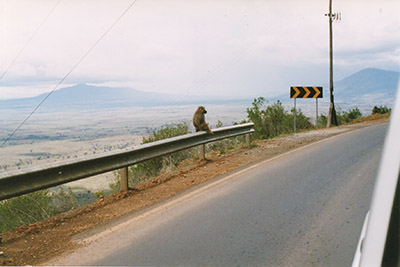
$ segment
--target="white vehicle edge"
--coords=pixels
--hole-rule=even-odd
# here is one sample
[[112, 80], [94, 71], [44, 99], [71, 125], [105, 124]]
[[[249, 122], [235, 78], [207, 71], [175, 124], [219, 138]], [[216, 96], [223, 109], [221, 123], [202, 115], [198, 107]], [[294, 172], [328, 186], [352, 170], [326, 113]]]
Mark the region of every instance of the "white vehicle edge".
[[353, 261], [352, 267], [377, 266], [400, 266], [400, 226], [399, 201], [400, 187], [399, 183], [400, 165], [400, 83], [391, 116], [389, 129], [386, 136], [383, 152], [371, 202], [370, 209], [366, 217]]

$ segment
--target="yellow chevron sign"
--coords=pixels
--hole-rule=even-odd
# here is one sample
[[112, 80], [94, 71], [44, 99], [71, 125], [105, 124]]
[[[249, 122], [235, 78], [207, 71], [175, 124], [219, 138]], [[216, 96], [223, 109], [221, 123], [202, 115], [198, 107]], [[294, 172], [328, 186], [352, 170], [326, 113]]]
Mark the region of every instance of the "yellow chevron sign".
[[321, 87], [315, 87], [297, 86], [292, 86], [290, 92], [290, 98], [322, 98], [323, 96], [323, 88]]

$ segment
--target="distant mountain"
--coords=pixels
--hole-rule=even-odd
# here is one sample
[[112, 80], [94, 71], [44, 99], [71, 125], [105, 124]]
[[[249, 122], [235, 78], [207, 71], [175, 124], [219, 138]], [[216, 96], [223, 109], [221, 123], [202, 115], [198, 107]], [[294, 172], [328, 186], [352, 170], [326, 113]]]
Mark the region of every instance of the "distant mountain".
[[[84, 84], [79, 84], [71, 87], [62, 88], [52, 93], [47, 100], [43, 103], [42, 107], [49, 108], [65, 109], [74, 108], [84, 109], [87, 108], [102, 108], [119, 107], [129, 105], [147, 106], [156, 103], [165, 103], [174, 97], [172, 96], [155, 93], [150, 93], [137, 90], [130, 88], [116, 88], [92, 86]], [[25, 108], [35, 106], [43, 100], [49, 93], [45, 93], [34, 97], [18, 99], [13, 99], [0, 101], [1, 108]]]
[[[139, 106], [143, 107], [150, 106], [159, 106], [166, 105], [187, 104], [214, 103], [221, 103], [225, 100], [209, 99], [205, 97], [176, 95], [142, 91], [131, 88], [120, 88], [110, 87], [92, 86], [84, 84], [79, 84], [74, 86], [62, 88], [53, 92], [43, 104], [42, 108], [62, 110], [75, 109], [96, 109]], [[49, 93], [45, 93], [34, 97], [18, 99], [0, 100], [0, 109], [12, 109], [25, 108], [32, 109], [42, 101]], [[226, 100], [231, 102], [236, 100]]]
[[340, 81], [335, 82], [334, 86], [335, 94], [338, 98], [344, 98], [348, 97], [353, 98], [361, 98], [366, 96], [370, 98], [375, 96], [377, 99], [384, 98], [392, 98], [395, 96], [398, 86], [400, 73], [399, 72], [383, 70], [372, 68], [368, 68], [360, 71], [347, 77]]
[[[334, 87], [335, 105], [336, 105], [344, 110], [349, 110], [355, 107], [359, 108], [364, 115], [370, 114], [374, 106], [386, 106], [392, 108], [394, 103], [399, 84], [400, 73], [399, 72], [384, 70], [373, 68], [367, 68], [369, 69], [364, 69], [345, 78], [339, 81], [335, 82]], [[327, 86], [325, 96], [329, 102], [329, 86]]]

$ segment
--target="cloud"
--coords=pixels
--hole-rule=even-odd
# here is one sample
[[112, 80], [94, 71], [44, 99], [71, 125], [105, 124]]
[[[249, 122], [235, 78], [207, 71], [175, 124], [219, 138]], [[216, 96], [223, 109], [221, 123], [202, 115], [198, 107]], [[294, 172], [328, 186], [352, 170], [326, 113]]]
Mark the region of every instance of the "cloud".
[[396, 58], [398, 58], [398, 49], [400, 46], [400, 35], [395, 33], [400, 27], [400, 19], [398, 19], [398, 10], [400, 10], [400, 1], [348, 1], [346, 2], [340, 2], [339, 8], [343, 8], [342, 15], [342, 21], [334, 24], [334, 30], [335, 50], [341, 61], [346, 62], [345, 64], [358, 63], [353, 60], [358, 60], [368, 62], [371, 66], [375, 62], [385, 60], [388, 64], [392, 66], [396, 64]]
[[[71, 74], [66, 83], [126, 84], [140, 90], [167, 92], [186, 94], [256, 96], [262, 94], [277, 94], [285, 90], [292, 83], [317, 83], [326, 82], [328, 75], [328, 19], [324, 16], [329, 4], [321, 1], [308, 1], [306, 5], [301, 1], [247, 1], [235, 0], [204, 1], [161, 0], [157, 1], [138, 1]], [[101, 1], [76, 1], [62, 1], [43, 25], [24, 52], [20, 56], [4, 79], [0, 81], [0, 86], [20, 86], [28, 84], [43, 88], [40, 84], [54, 84], [66, 75], [131, 2], [127, 0]], [[342, 21], [334, 24], [335, 69], [342, 75], [350, 75], [351, 71], [366, 67], [397, 68], [399, 57], [399, 20], [396, 12], [400, 7], [398, 1], [352, 1], [336, 0], [333, 9], [342, 12]], [[5, 69], [54, 5], [54, 1], [38, 1], [16, 0], [5, 3], [0, 11], [0, 36], [2, 40], [0, 71]]]

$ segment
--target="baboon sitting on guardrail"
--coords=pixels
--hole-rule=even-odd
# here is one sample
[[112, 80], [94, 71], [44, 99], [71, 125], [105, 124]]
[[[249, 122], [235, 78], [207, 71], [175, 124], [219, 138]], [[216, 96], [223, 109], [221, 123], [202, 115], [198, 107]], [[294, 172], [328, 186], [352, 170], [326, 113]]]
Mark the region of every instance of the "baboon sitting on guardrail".
[[207, 112], [204, 106], [199, 106], [194, 114], [193, 119], [193, 124], [196, 130], [196, 132], [201, 131], [206, 131], [210, 134], [213, 134], [208, 125], [209, 124], [205, 122], [205, 115]]

